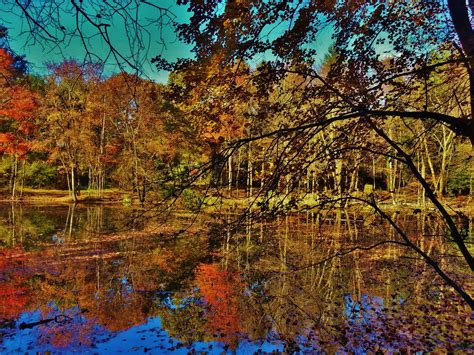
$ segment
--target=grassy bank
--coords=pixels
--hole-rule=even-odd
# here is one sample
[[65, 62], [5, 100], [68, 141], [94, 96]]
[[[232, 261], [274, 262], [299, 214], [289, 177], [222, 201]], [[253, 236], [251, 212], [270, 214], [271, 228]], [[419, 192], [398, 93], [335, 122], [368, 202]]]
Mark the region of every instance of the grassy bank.
[[[16, 198], [15, 201], [30, 203], [70, 203], [74, 201], [67, 190], [43, 189], [24, 188], [21, 195]], [[105, 189], [100, 196], [95, 190], [81, 190], [78, 198], [78, 203], [115, 203], [122, 202], [129, 194], [118, 189]], [[4, 189], [0, 191], [0, 201], [6, 202], [12, 200], [8, 190]]]
[[[201, 209], [208, 211], [215, 211], [223, 208], [238, 209], [245, 209], [251, 207], [254, 211], [261, 208], [263, 202], [265, 202], [265, 208], [272, 210], [275, 208], [289, 212], [308, 211], [313, 210], [335, 208], [343, 208], [347, 210], [352, 210], [369, 211], [373, 208], [360, 201], [350, 200], [345, 203], [324, 203], [324, 199], [312, 194], [301, 195], [295, 198], [295, 203], [294, 205], [291, 196], [286, 197], [277, 195], [273, 196], [267, 200], [260, 197], [248, 197], [244, 190], [230, 192], [221, 190], [219, 194], [209, 193], [205, 198], [197, 189], [190, 193], [183, 194], [186, 207], [192, 210], [199, 206], [199, 202], [202, 202]], [[397, 196], [394, 200], [390, 194], [384, 191], [376, 191], [377, 203], [384, 211], [397, 212], [404, 212], [411, 213], [420, 210], [433, 211], [436, 207], [426, 198], [424, 202], [414, 194], [405, 193]], [[474, 216], [474, 201], [468, 196], [443, 196], [440, 200], [450, 214], [454, 215], [458, 212], [462, 212], [469, 216]], [[360, 191], [353, 196], [363, 199], [369, 199], [369, 196]]]
[[[230, 194], [226, 190], [223, 195], [210, 193], [206, 196], [198, 189], [185, 191], [178, 200], [184, 209], [194, 210], [198, 209], [213, 211], [223, 208], [245, 209], [252, 205], [253, 208], [259, 208], [262, 198], [248, 197], [244, 190], [234, 191]], [[77, 203], [87, 204], [91, 203], [106, 203], [139, 204], [129, 191], [125, 191], [118, 189], [105, 189], [100, 196], [95, 190], [81, 190]], [[51, 204], [72, 203], [73, 201], [67, 190], [41, 189], [24, 188], [22, 195], [15, 200], [22, 203], [42, 203]], [[421, 204], [416, 195], [405, 194], [398, 196], [395, 201], [386, 193], [382, 192], [378, 195], [378, 204], [386, 210], [396, 210], [433, 209], [432, 205], [427, 199], [426, 204]], [[474, 204], [470, 196], [459, 196], [457, 197], [443, 197], [441, 200], [451, 214], [459, 210], [468, 215], [474, 215]], [[271, 198], [270, 206], [282, 203], [283, 208], [291, 212], [298, 210], [306, 210], [317, 209], [320, 203], [316, 196], [309, 194], [300, 199], [296, 208], [287, 206], [290, 199], [286, 199], [283, 203], [278, 196]], [[7, 189], [1, 189], [0, 194], [0, 201], [5, 202], [12, 201]], [[344, 207], [348, 209], [361, 207], [361, 202], [351, 202]], [[149, 201], [157, 199], [151, 192]], [[370, 209], [369, 205], [362, 208]]]

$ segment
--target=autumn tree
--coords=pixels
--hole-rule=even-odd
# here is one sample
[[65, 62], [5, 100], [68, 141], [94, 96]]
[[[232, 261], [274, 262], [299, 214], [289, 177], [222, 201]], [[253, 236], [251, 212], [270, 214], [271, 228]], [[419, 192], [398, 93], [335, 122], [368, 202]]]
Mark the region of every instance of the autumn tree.
[[31, 149], [31, 140], [36, 132], [35, 113], [37, 106], [34, 93], [28, 87], [22, 65], [18, 65], [20, 59], [5, 48], [0, 48], [0, 128], [0, 154], [9, 156], [12, 160], [10, 176], [10, 187], [11, 197], [15, 200], [17, 193], [17, 185], [20, 173], [19, 168], [20, 160], [23, 167], [25, 158], [27, 154]]
[[105, 94], [104, 99], [107, 104], [105, 114], [110, 125], [111, 135], [106, 149], [115, 150], [119, 162], [113, 174], [115, 179], [120, 185], [136, 194], [140, 203], [145, 203], [147, 192], [158, 185], [177, 162], [178, 163], [185, 144], [179, 129], [175, 129], [172, 118], [168, 111], [167, 104], [163, 97], [163, 88], [157, 84], [130, 74], [122, 73], [108, 78], [101, 87]]
[[79, 183], [78, 176], [86, 169], [87, 155], [92, 153], [88, 149], [93, 142], [93, 125], [91, 125], [89, 94], [93, 87], [99, 79], [99, 68], [93, 64], [82, 65], [74, 60], [67, 60], [59, 64], [50, 64], [51, 74], [48, 78], [46, 92], [41, 107], [45, 122], [42, 128], [44, 133], [43, 141], [45, 150], [49, 152], [51, 161], [58, 161], [66, 176], [71, 198], [74, 202], [78, 199]]
[[244, 159], [238, 158], [233, 162], [233, 154], [223, 152], [235, 139], [243, 137], [250, 130], [250, 118], [253, 104], [252, 95], [254, 88], [247, 86], [246, 78], [249, 74], [249, 67], [244, 63], [239, 63], [233, 66], [219, 66], [220, 56], [217, 54], [205, 61], [186, 64], [170, 74], [168, 89], [170, 99], [179, 110], [184, 119], [190, 125], [191, 129], [188, 139], [192, 140], [196, 148], [194, 151], [196, 162], [210, 160], [213, 165], [212, 172], [209, 178], [214, 186], [219, 186], [225, 182], [230, 191], [233, 187], [233, 181], [238, 186], [237, 176], [240, 172], [240, 166]]

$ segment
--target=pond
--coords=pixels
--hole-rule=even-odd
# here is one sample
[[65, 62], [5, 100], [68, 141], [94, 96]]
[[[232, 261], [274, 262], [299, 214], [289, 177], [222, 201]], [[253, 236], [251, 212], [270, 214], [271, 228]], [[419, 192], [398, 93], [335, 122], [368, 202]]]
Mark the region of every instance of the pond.
[[[163, 353], [185, 353], [326, 352], [350, 352], [354, 353], [408, 351], [473, 351], [474, 325], [472, 310], [428, 266], [406, 247], [392, 242], [399, 240], [397, 233], [378, 217], [368, 212], [328, 211], [286, 216], [263, 222], [249, 217], [242, 218], [234, 211], [206, 214], [178, 214], [140, 219], [140, 211], [125, 206], [49, 206], [0, 204], [0, 353], [22, 352]], [[392, 215], [420, 248], [437, 260], [446, 271], [472, 295], [473, 291], [472, 276], [453, 245], [446, 237], [445, 227], [433, 214], [396, 212]], [[465, 227], [472, 240], [473, 223], [471, 218]]]

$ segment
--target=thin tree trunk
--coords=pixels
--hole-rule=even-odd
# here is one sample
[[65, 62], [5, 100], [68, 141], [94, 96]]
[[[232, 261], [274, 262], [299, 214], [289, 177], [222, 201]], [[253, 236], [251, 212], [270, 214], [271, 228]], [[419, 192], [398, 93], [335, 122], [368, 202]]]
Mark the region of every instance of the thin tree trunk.
[[[421, 155], [421, 177], [422, 177], [424, 181], [426, 177], [426, 168], [425, 164], [422, 153]], [[422, 189], [421, 188], [422, 194], [422, 205], [423, 209], [426, 209], [426, 194], [424, 190]], [[422, 185], [421, 181], [420, 184]]]
[[373, 191], [375, 191], [376, 187], [376, 180], [375, 176], [376, 172], [375, 163], [375, 157], [373, 157], [372, 160], [372, 167], [373, 183]]
[[20, 188], [19, 195], [20, 199], [22, 198], [23, 194], [25, 178], [25, 164], [26, 164], [25, 160], [22, 160], [21, 178], [20, 181]]
[[18, 175], [18, 157], [15, 153], [12, 168], [12, 169], [10, 181], [11, 199], [13, 199], [13, 201], [16, 197], [17, 181]]
[[75, 166], [73, 163], [71, 166], [71, 186], [72, 198], [75, 203], [77, 200], [77, 192], [75, 171]]
[[439, 180], [438, 180], [430, 155], [427, 143], [426, 136], [423, 139], [424, 149], [425, 147], [425, 153], [428, 165], [430, 169], [432, 179], [433, 187], [434, 185], [434, 190], [437, 194], [439, 188], [438, 183]]
[[92, 170], [90, 165], [88, 168], [88, 181], [87, 188], [88, 190], [92, 190], [93, 186], [93, 183]]
[[229, 196], [233, 195], [232, 194], [232, 153], [228, 158], [228, 186]]
[[253, 193], [253, 169], [251, 151], [251, 143], [249, 143], [248, 146], [248, 150], [247, 161], [248, 165], [247, 172], [247, 183], [248, 193], [248, 197], [251, 197]]
[[445, 126], [442, 127], [443, 137], [443, 142], [441, 162], [438, 185], [438, 191], [440, 196], [443, 196], [447, 179], [447, 171], [450, 160], [452, 156], [451, 152], [452, 153], [454, 134], [452, 131], [448, 132]]
[[[105, 171], [102, 160], [101, 160], [104, 155], [105, 139], [105, 126], [106, 120], [105, 111], [102, 116], [102, 123], [100, 137], [99, 153], [98, 162], [98, 196], [102, 197], [103, 188], [103, 184], [105, 173]], [[104, 97], [104, 105], [105, 103], [105, 95]]]
[[238, 192], [239, 186], [240, 171], [241, 157], [241, 151], [242, 150], [238, 149], [237, 156], [237, 162], [236, 166], [237, 168], [235, 182], [236, 191]]

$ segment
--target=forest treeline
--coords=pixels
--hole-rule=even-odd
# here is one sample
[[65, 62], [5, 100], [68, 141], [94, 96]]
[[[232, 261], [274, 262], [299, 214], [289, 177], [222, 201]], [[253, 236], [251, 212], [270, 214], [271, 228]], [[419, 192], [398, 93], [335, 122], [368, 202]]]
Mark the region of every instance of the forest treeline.
[[[259, 190], [278, 191], [289, 196], [293, 193], [332, 196], [377, 190], [385, 191], [394, 200], [411, 198], [420, 203], [424, 198], [422, 186], [393, 150], [384, 146], [384, 139], [374, 131], [360, 132], [360, 126], [351, 121], [328, 120], [323, 130], [318, 127], [308, 127], [309, 135], [291, 135], [292, 127], [304, 128], [314, 114], [312, 104], [327, 100], [326, 117], [337, 116], [338, 108], [325, 93], [313, 94], [323, 87], [288, 67], [284, 76], [274, 78], [271, 89], [260, 90], [258, 78], [263, 77], [268, 82], [266, 62], [253, 67], [241, 61], [228, 65], [220, 65], [218, 54], [201, 63], [185, 64], [170, 74], [167, 86], [125, 72], [104, 77], [102, 66], [92, 63], [83, 64], [73, 59], [47, 65], [48, 73], [40, 76], [28, 73], [25, 59], [14, 54], [5, 43], [0, 52], [0, 154], [0, 184], [12, 199], [21, 198], [24, 187], [47, 189], [68, 189], [72, 200], [77, 200], [81, 190], [94, 190], [99, 198], [106, 188], [117, 188], [129, 192], [137, 200], [145, 204], [151, 191], [155, 198], [192, 182], [200, 186], [211, 186], [231, 196], [239, 189], [239, 196], [255, 196]], [[470, 160], [471, 144], [467, 138], [459, 137], [445, 124], [387, 118], [384, 122], [386, 134], [392, 139], [415, 148], [412, 160], [437, 196], [470, 195], [473, 188], [473, 172]], [[466, 99], [452, 94], [449, 88], [466, 86], [466, 80], [459, 72], [458, 63], [446, 63], [441, 72], [419, 77], [419, 83], [410, 82], [412, 105], [442, 107], [450, 113], [457, 114]], [[331, 66], [339, 60], [337, 51], [332, 50], [317, 69], [318, 76], [325, 78], [334, 75]], [[387, 96], [377, 98], [378, 102], [393, 100], [390, 89], [384, 88]], [[401, 77], [389, 84], [403, 86], [405, 78]], [[433, 63], [441, 60], [439, 52], [430, 59]], [[387, 58], [384, 65], [390, 66], [391, 60]], [[309, 91], [313, 96], [310, 100], [306, 96]]]

